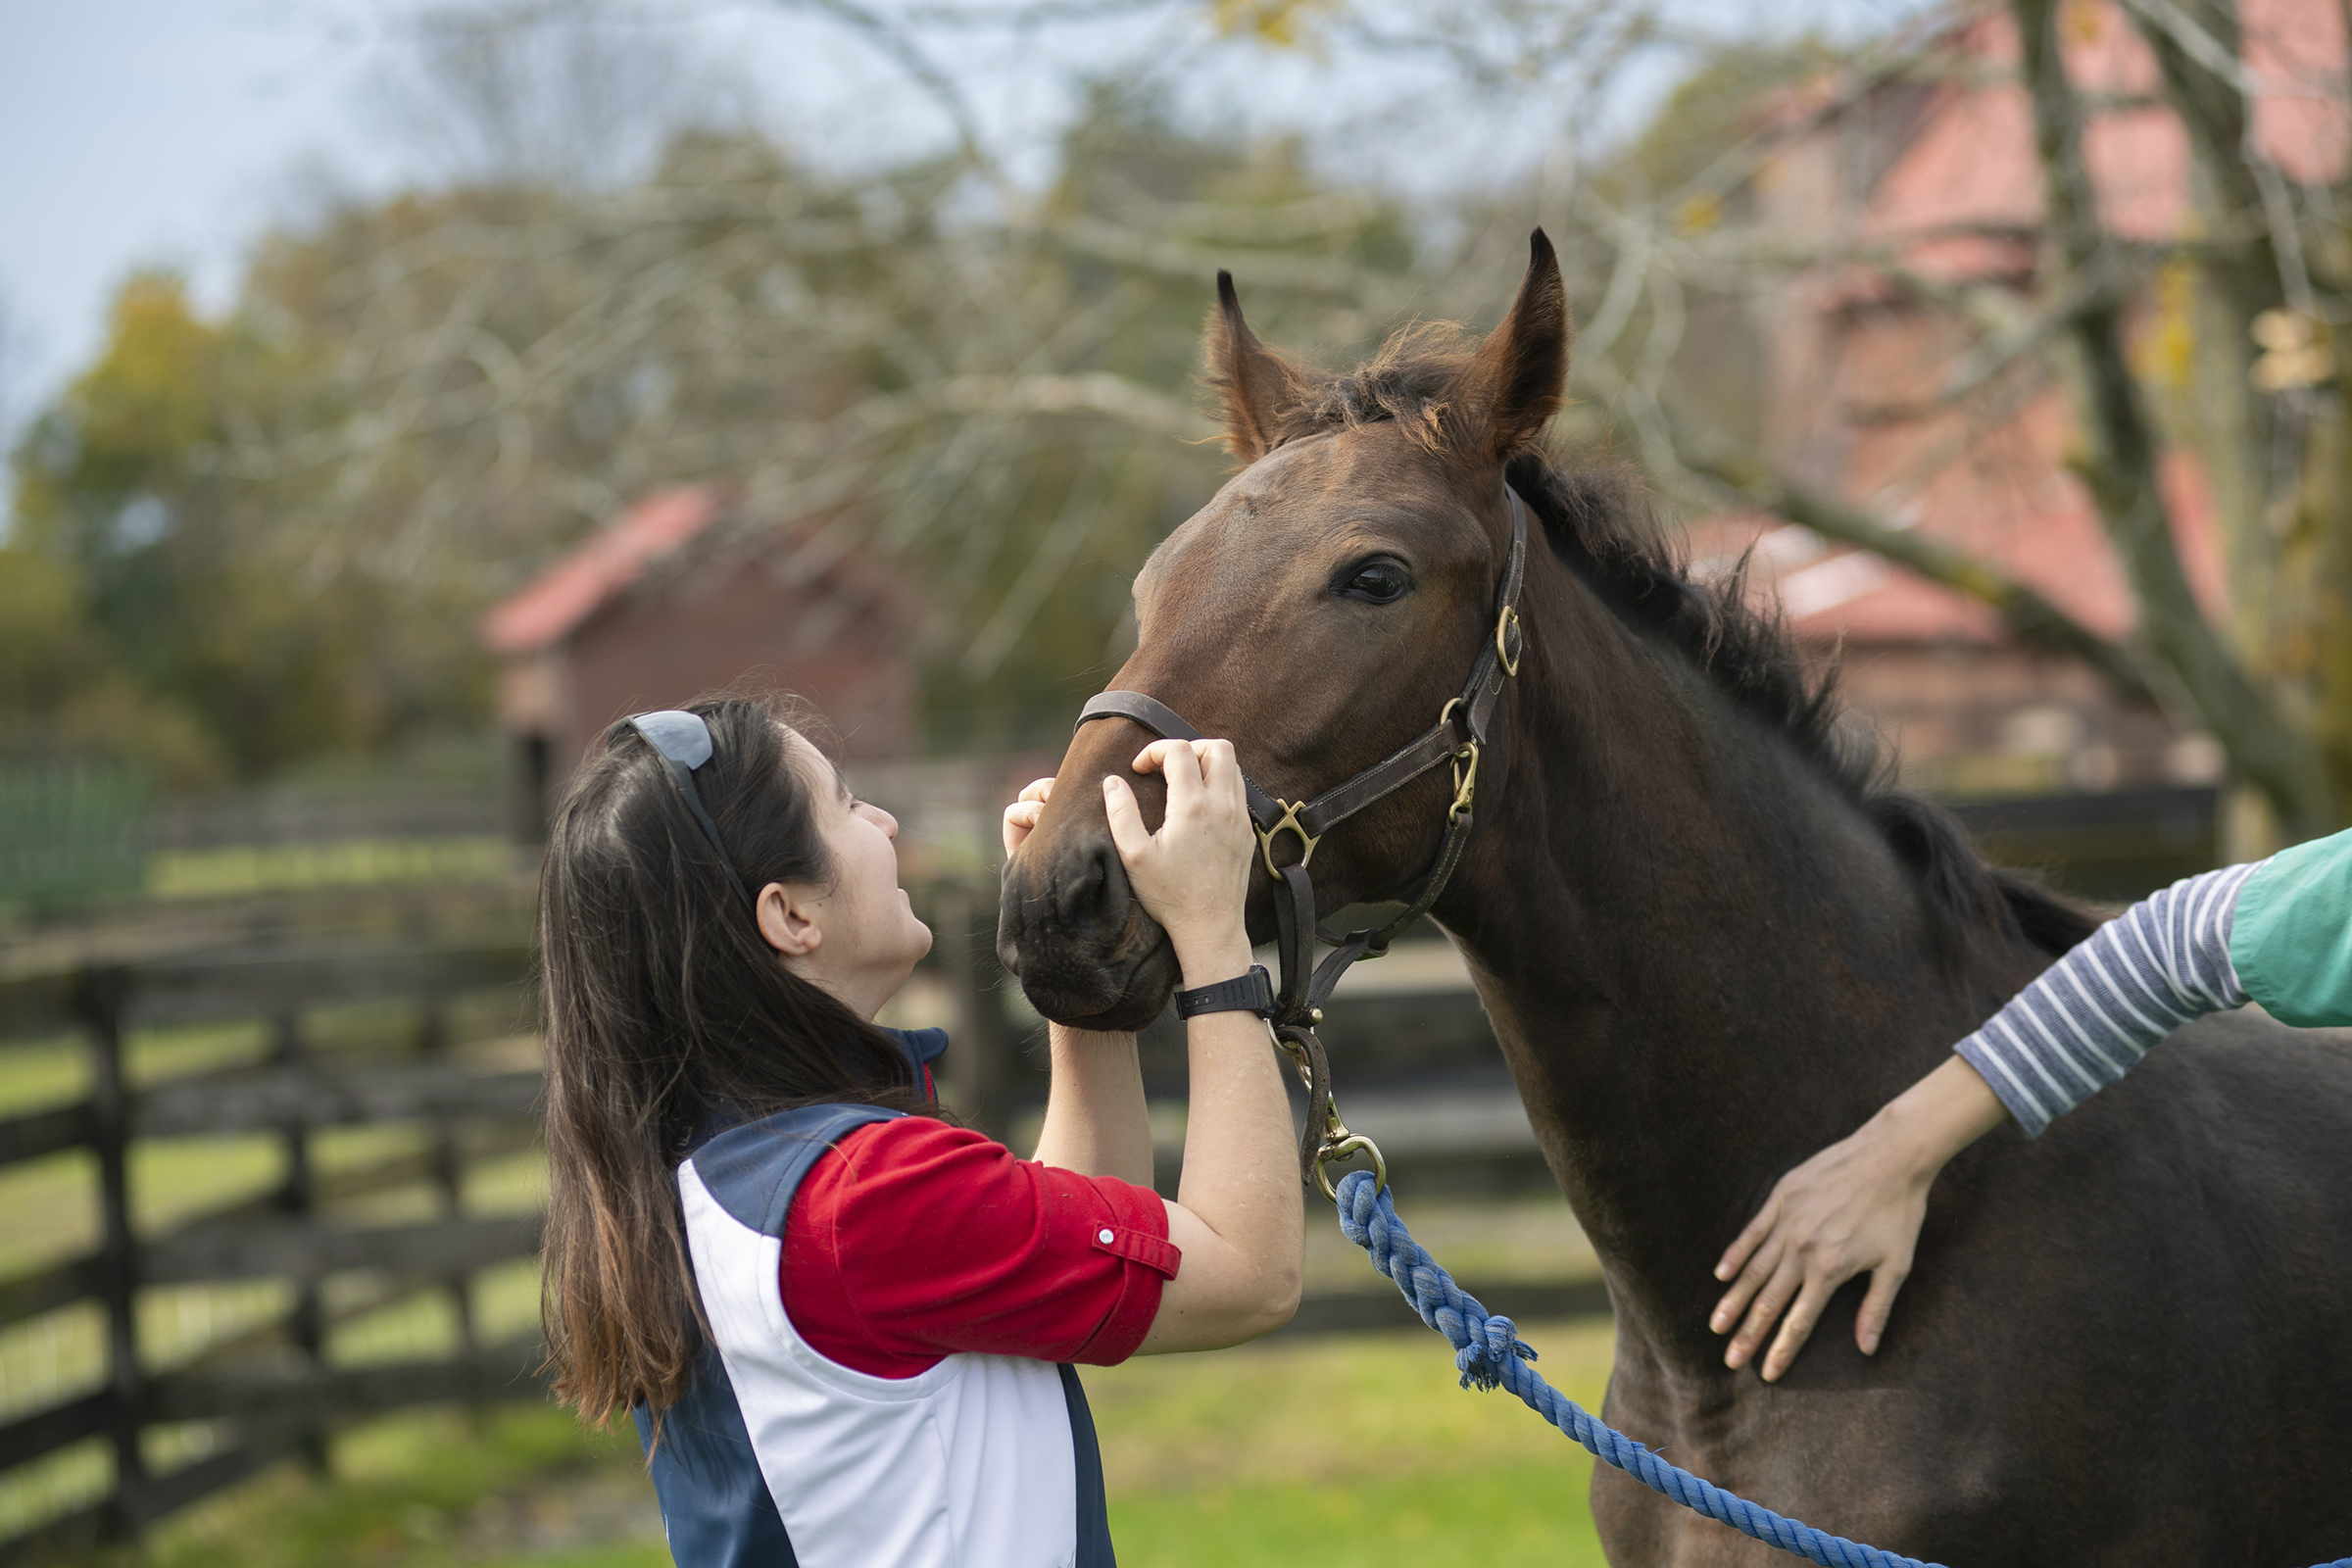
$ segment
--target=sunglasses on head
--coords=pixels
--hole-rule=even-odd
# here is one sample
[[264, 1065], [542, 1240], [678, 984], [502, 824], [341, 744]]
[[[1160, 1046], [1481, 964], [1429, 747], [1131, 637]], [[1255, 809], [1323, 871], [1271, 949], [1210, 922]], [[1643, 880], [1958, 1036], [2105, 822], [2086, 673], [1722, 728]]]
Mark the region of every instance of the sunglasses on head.
[[710, 760], [714, 753], [713, 737], [704, 717], [686, 710], [660, 710], [631, 715], [623, 722], [639, 734], [662, 760], [671, 787], [700, 825], [717, 857], [722, 869], [745, 903], [756, 907], [756, 902], [731, 861], [713, 821], [703, 803], [694, 782], [693, 771]]

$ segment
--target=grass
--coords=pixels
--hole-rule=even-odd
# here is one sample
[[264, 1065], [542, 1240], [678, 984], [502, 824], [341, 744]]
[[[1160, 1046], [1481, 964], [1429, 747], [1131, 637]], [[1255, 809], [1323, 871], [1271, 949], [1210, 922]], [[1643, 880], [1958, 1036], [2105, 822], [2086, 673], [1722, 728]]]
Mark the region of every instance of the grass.
[[[1114, 1541], [1125, 1568], [1182, 1564], [1285, 1565], [1321, 1559], [1415, 1568], [1510, 1563], [1601, 1564], [1585, 1495], [1592, 1460], [1510, 1396], [1460, 1391], [1446, 1342], [1429, 1332], [1293, 1342], [1203, 1355], [1145, 1359], [1085, 1375], [1103, 1446]], [[1607, 1376], [1612, 1333], [1606, 1323], [1530, 1326], [1547, 1376], [1581, 1402], [1597, 1403]]]
[[316, 844], [252, 845], [155, 853], [148, 858], [144, 891], [162, 900], [312, 890], [317, 888], [495, 881], [514, 875], [516, 858], [513, 844], [500, 836], [354, 840]]
[[[564, 1411], [540, 1407], [489, 1411], [477, 1418], [451, 1411], [403, 1416], [344, 1435], [334, 1443], [335, 1481], [323, 1483], [291, 1465], [187, 1511], [159, 1532], [145, 1558], [146, 1568], [422, 1568], [511, 1560], [626, 1565], [666, 1560], [657, 1534], [645, 1539], [650, 1487], [636, 1458], [635, 1437], [586, 1434]], [[550, 1525], [574, 1525], [581, 1539], [557, 1545], [555, 1555], [531, 1549]], [[626, 1539], [611, 1540], [615, 1521]]]

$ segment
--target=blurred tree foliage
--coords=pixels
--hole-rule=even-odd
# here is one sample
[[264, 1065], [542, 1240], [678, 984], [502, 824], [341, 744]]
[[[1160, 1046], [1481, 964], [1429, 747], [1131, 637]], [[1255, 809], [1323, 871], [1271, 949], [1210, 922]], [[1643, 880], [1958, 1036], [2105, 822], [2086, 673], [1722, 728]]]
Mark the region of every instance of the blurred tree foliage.
[[[8, 594], [29, 602], [10, 622], [0, 695], [21, 748], [132, 756], [178, 785], [266, 773], [313, 753], [367, 751], [485, 720], [489, 672], [471, 638], [477, 612], [655, 486], [713, 478], [740, 486], [739, 527], [800, 529], [808, 569], [852, 547], [896, 563], [935, 612], [923, 652], [931, 742], [945, 749], [1046, 742], [1119, 657], [1134, 564], [1218, 484], [1226, 464], [1191, 386], [1215, 270], [1233, 270], [1261, 331], [1315, 358], [1348, 359], [1396, 321], [1506, 299], [1525, 253], [1519, 196], [1438, 215], [1317, 175], [1304, 145], [1200, 130], [1149, 89], [1106, 81], [1087, 94], [1041, 187], [1016, 184], [975, 144], [849, 180], [742, 128], [676, 129], [639, 176], [560, 149], [631, 140], [594, 119], [616, 103], [687, 100], [675, 69], [630, 88], [641, 34], [600, 54], [581, 33], [535, 67], [503, 59], [528, 32], [469, 24], [435, 34], [417, 110], [436, 124], [476, 118], [444, 178], [389, 200], [347, 204], [262, 240], [232, 311], [205, 322], [172, 278], [143, 275], [124, 285], [107, 347], [20, 444]], [[1411, 51], [1492, 49], [1515, 60], [1599, 62], [1592, 29], [1516, 14], [1464, 33], [1435, 12], [1391, 41]], [[1275, 43], [1344, 24], [1346, 8], [1288, 3], [1226, 8], [1217, 29]], [[1606, 284], [1615, 251], [1588, 236], [1579, 284]], [[539, 110], [513, 101], [534, 81], [553, 85]]]
[[410, 725], [479, 702], [481, 678], [446, 654], [446, 630], [422, 623], [435, 608], [360, 573], [316, 571], [297, 489], [248, 484], [225, 456], [296, 408], [306, 393], [301, 339], [272, 344], [256, 331], [252, 311], [216, 325], [198, 319], [177, 277], [141, 272], [120, 289], [100, 355], [33, 423], [16, 453], [15, 529], [0, 569], [0, 698], [17, 750], [120, 756], [183, 788], [269, 770], [319, 750], [368, 750]]
[[[941, 748], [1045, 742], [1119, 658], [1128, 577], [1148, 548], [1211, 493], [1225, 466], [1190, 383], [1214, 271], [1229, 267], [1266, 338], [1336, 363], [1410, 317], [1490, 318], [1519, 278], [1531, 217], [1559, 241], [1580, 329], [1563, 442], [1638, 457], [1662, 495], [1697, 510], [1747, 506], [1863, 547], [1996, 608], [2019, 633], [2085, 662], [2135, 702], [2168, 690], [2298, 834], [2337, 821], [2352, 796], [2344, 633], [2346, 362], [2329, 333], [2342, 317], [2347, 175], [2305, 188], [2243, 150], [2251, 87], [2231, 0], [2128, 13], [2162, 69], [2164, 109], [2191, 129], [2202, 238], [2120, 244], [2080, 214], [2070, 229], [1990, 228], [2041, 252], [2031, 271], [1943, 286], [1907, 266], [1904, 236], [1777, 227], [1759, 209], [1773, 162], [1803, 137], [1831, 137], [1857, 192], [1907, 145], [1923, 103], [2018, 79], [1963, 46], [1973, 23], [1933, 20], [1850, 46], [1692, 31], [1652, 0], [1403, 0], [1378, 9], [1305, 1], [1112, 0], [1071, 11], [1181, 14], [1249, 47], [1298, 42], [1440, 71], [1432, 97], [1368, 105], [1410, 134], [1477, 100], [1534, 107], [1547, 128], [1515, 150], [1525, 175], [1416, 203], [1319, 173], [1301, 144], [1219, 133], [1125, 79], [1087, 94], [1044, 180], [1013, 179], [935, 57], [974, 28], [1060, 24], [1008, 7], [824, 8], [896, 61], [956, 132], [942, 154], [848, 177], [719, 120], [684, 130], [706, 89], [650, 58], [642, 28], [607, 49], [582, 32], [534, 64], [502, 58], [530, 34], [494, 15], [435, 33], [416, 122], [451, 127], [448, 173], [397, 199], [348, 204], [266, 239], [226, 318], [201, 321], [169, 277], [131, 279], [101, 356], [35, 423], [16, 454], [18, 525], [0, 569], [0, 713], [16, 746], [131, 755], [182, 783], [483, 721], [488, 673], [470, 636], [475, 613], [653, 486], [714, 478], [740, 488], [737, 528], [795, 530], [800, 570], [860, 548], [906, 574], [934, 610], [923, 650], [931, 738]], [[1768, 318], [1804, 289], [1857, 268], [1883, 273], [1905, 307], [1948, 320], [1960, 356], [1936, 409], [1990, 421], [2071, 357], [2146, 385], [2085, 426], [2131, 432], [2131, 461], [2089, 466], [2142, 612], [2130, 637], [2097, 635], [1994, 565], [1808, 483], [1767, 434]], [[2238, 605], [2225, 646], [2124, 505], [2167, 441], [2197, 449], [2214, 476]], [[1664, 50], [1682, 81], [1631, 134], [1595, 128], [1603, 84], [1645, 51]], [[2088, 120], [2143, 107], [2081, 95], [2042, 71], [2049, 147], [2076, 146]], [[2175, 351], [2123, 361], [2119, 307], [2152, 277]], [[2017, 0], [2024, 36], [2048, 33], [2057, 10]], [[661, 104], [658, 137], [610, 117]]]
[[[123, 285], [102, 354], [36, 421], [15, 455], [17, 530], [8, 548], [0, 693], [22, 744], [134, 757], [177, 785], [267, 772], [312, 753], [373, 750], [415, 733], [482, 723], [488, 683], [470, 632], [479, 610], [653, 486], [711, 477], [744, 485], [743, 527], [815, 521], [813, 560], [858, 545], [901, 562], [935, 606], [928, 703], [942, 746], [1031, 740], [1109, 656], [1135, 560], [1216, 484], [1222, 462], [1186, 391], [1214, 265], [1263, 266], [1259, 313], [1297, 337], [1351, 339], [1364, 320], [1341, 299], [1362, 275], [1401, 278], [1414, 257], [1396, 207], [1319, 186], [1298, 147], [1186, 135], [1155, 103], [1102, 88], [1065, 137], [1056, 179], [1009, 215], [1008, 196], [956, 159], [914, 164], [852, 184], [816, 173], [760, 136], [698, 131], [677, 135], [647, 178], [596, 190], [544, 179], [479, 180], [339, 211], [260, 245], [234, 311], [201, 321], [176, 278], [143, 273]], [[1183, 440], [1136, 441], [1136, 424]]]

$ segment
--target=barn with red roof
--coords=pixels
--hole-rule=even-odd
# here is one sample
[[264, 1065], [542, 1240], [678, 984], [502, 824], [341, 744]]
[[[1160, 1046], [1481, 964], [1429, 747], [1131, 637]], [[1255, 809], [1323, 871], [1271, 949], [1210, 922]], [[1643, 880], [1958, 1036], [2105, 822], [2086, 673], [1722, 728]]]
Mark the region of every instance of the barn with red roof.
[[903, 757], [915, 748], [920, 697], [912, 649], [924, 619], [924, 602], [900, 576], [854, 545], [851, 530], [833, 514], [784, 521], [721, 485], [705, 484], [656, 491], [557, 561], [484, 614], [480, 637], [499, 662], [496, 709], [512, 756], [517, 836], [540, 838], [553, 794], [612, 722], [631, 712], [678, 705], [710, 691], [742, 686], [787, 689], [808, 700], [832, 721], [845, 756], [865, 761]]

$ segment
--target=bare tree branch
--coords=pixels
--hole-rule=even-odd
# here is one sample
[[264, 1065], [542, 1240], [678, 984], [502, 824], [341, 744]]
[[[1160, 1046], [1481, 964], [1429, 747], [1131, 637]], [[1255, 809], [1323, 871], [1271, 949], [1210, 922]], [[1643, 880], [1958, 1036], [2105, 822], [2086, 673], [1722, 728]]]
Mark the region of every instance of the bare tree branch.
[[1682, 465], [1691, 473], [1714, 482], [1717, 505], [1750, 508], [1806, 527], [1824, 536], [1856, 545], [1993, 610], [2023, 643], [2076, 658], [2097, 672], [2126, 700], [2156, 707], [2159, 703], [2134, 652], [2091, 631], [2044, 596], [1983, 560], [1913, 529], [1899, 529], [1840, 500], [1729, 457], [1697, 454], [1685, 446]]

